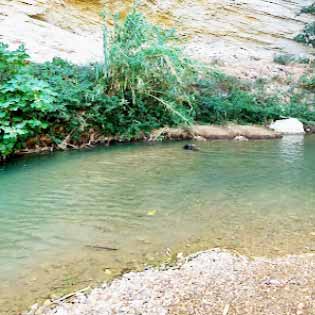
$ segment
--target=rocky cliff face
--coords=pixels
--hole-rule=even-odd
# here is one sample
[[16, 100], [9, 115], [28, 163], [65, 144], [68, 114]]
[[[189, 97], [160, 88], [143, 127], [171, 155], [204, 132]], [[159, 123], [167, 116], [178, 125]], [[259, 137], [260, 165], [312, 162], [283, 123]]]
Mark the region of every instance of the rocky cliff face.
[[71, 60], [75, 62], [82, 63], [99, 58], [101, 53], [101, 30], [99, 13], [102, 7], [99, 1], [57, 0], [0, 0], [0, 40], [16, 47], [23, 42], [34, 60], [39, 61], [49, 60], [56, 56], [62, 57]]
[[[219, 61], [231, 68], [237, 66], [244, 65], [247, 69], [260, 67], [264, 68], [267, 61], [271, 62], [273, 54], [281, 53], [308, 54], [308, 49], [302, 45], [295, 43], [291, 38], [303, 28], [304, 23], [312, 20], [311, 16], [298, 14], [302, 6], [307, 5], [313, 1], [307, 0], [202, 0], [143, 0], [140, 4], [140, 10], [154, 22], [169, 27], [175, 27], [184, 41], [187, 52], [196, 58], [207, 61]], [[0, 0], [0, 40], [16, 46], [24, 42], [33, 59], [37, 61], [49, 60], [56, 55], [79, 63], [102, 59], [102, 43], [101, 20], [99, 13], [104, 5], [98, 0]], [[126, 14], [131, 1], [106, 1], [110, 10]]]

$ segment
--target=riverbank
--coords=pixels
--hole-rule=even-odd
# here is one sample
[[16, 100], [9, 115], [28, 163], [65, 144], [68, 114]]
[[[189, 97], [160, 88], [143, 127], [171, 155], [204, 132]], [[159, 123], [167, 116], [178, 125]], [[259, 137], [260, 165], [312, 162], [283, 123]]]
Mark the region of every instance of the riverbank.
[[28, 141], [28, 147], [22, 150], [17, 151], [15, 155], [19, 156], [33, 154], [72, 149], [70, 150], [90, 148], [99, 145], [106, 145], [108, 146], [115, 143], [140, 142], [154, 142], [166, 140], [171, 140], [175, 141], [184, 140], [195, 140], [199, 141], [216, 140], [232, 140], [238, 137], [243, 137], [249, 140], [272, 139], [277, 139], [283, 136], [279, 133], [274, 131], [266, 127], [257, 125], [240, 125], [229, 123], [231, 124], [219, 125], [196, 125], [173, 128], [167, 127], [153, 130], [151, 134], [147, 136], [143, 134], [140, 136], [127, 141], [119, 136], [105, 137], [94, 132], [90, 134], [86, 141], [80, 145], [75, 145], [70, 141], [70, 137], [66, 137], [59, 145], [54, 145], [49, 141], [46, 146], [44, 141], [40, 141], [49, 137], [43, 135]]
[[148, 140], [150, 141], [159, 139], [176, 140], [199, 140], [203, 141], [208, 140], [219, 140], [217, 139], [226, 140], [232, 140], [238, 137], [243, 137], [247, 139], [253, 140], [266, 139], [275, 139], [283, 137], [281, 134], [263, 126], [253, 125], [241, 125], [235, 124], [229, 123], [231, 124], [219, 125], [195, 125], [191, 127], [169, 128], [163, 128], [153, 131], [150, 136]]
[[[312, 78], [303, 78], [303, 84], [297, 82], [287, 95], [267, 89], [267, 81], [257, 78], [253, 81], [244, 80], [224, 74], [214, 67], [200, 64], [189, 58], [175, 44], [174, 35], [147, 22], [144, 16], [132, 10], [123, 21], [115, 23], [114, 29], [105, 34], [107, 39], [113, 37], [109, 44], [104, 46], [104, 55], [108, 57], [108, 64], [75, 65], [59, 58], [43, 64], [32, 63], [23, 46], [13, 52], [5, 45], [0, 43], [0, 49], [5, 58], [1, 63], [6, 75], [0, 85], [1, 100], [5, 105], [1, 111], [0, 159], [5, 161], [16, 154], [35, 153], [60, 149], [89, 147], [102, 142], [107, 144], [116, 141], [133, 141], [149, 139], [152, 131], [170, 126], [178, 130], [182, 126], [191, 126], [195, 124], [215, 124], [220, 125], [229, 123], [266, 125], [271, 122], [286, 117], [294, 117], [300, 120], [305, 126], [314, 124], [315, 118], [308, 97], [312, 90]], [[230, 132], [224, 131], [222, 136], [221, 131], [214, 135], [206, 133], [207, 139], [231, 137]], [[156, 40], [163, 32], [164, 36], [160, 39], [157, 46]], [[259, 134], [258, 138], [265, 137]]]
[[86, 289], [53, 301], [47, 301], [43, 307], [34, 306], [31, 311], [24, 313], [26, 315], [72, 315], [137, 314], [158, 315], [167, 314], [171, 315], [198, 314], [226, 315], [235, 314], [314, 314], [314, 287], [315, 271], [313, 267], [315, 262], [315, 254], [310, 254], [277, 258], [259, 258], [251, 259], [233, 252], [217, 249], [197, 253], [186, 258], [178, 254], [178, 263], [172, 267], [150, 268], [142, 272], [134, 272], [128, 273], [110, 283], [105, 283], [101, 287], [91, 290]]

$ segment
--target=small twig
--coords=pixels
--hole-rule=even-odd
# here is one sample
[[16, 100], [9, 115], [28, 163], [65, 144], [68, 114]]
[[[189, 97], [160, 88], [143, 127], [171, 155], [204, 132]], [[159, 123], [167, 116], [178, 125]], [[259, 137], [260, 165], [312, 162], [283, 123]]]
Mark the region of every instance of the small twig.
[[85, 247], [96, 249], [105, 250], [112, 251], [116, 251], [119, 249], [117, 248], [109, 247], [105, 246], [91, 245], [86, 245]]
[[226, 304], [223, 311], [223, 315], [227, 315], [229, 311], [230, 305], [231, 304]]
[[87, 287], [77, 291], [72, 292], [62, 297], [52, 301], [51, 304], [58, 304], [67, 300], [73, 297], [79, 293], [82, 293], [90, 289], [91, 289], [90, 286]]

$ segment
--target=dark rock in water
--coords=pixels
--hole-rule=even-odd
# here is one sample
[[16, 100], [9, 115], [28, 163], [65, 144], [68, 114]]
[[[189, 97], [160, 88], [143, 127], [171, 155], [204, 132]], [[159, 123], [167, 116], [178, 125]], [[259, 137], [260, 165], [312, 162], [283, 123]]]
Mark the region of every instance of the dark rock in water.
[[183, 147], [184, 150], [199, 151], [200, 149], [194, 144], [185, 144]]
[[315, 125], [308, 125], [304, 127], [304, 128], [306, 132], [311, 134], [315, 134]]

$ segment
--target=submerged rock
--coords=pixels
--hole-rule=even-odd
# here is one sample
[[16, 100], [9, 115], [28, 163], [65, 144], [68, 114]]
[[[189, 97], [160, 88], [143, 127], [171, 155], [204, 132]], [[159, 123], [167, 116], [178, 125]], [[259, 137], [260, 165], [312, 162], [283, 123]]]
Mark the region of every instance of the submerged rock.
[[194, 144], [185, 144], [183, 147], [184, 150], [199, 151], [200, 149]]
[[306, 132], [311, 134], [315, 134], [315, 125], [307, 125], [305, 128], [305, 130]]
[[205, 141], [203, 142], [207, 141], [207, 139], [201, 136], [195, 136], [193, 139], [196, 141]]
[[249, 139], [244, 136], [237, 136], [232, 140], [237, 141], [244, 141], [242, 142], [246, 141], [245, 142], [250, 140], [247, 140]]
[[270, 125], [270, 128], [277, 132], [279, 132], [283, 134], [303, 134], [305, 133], [303, 124], [297, 119], [295, 118], [287, 118], [289, 119], [278, 120], [274, 122]]

